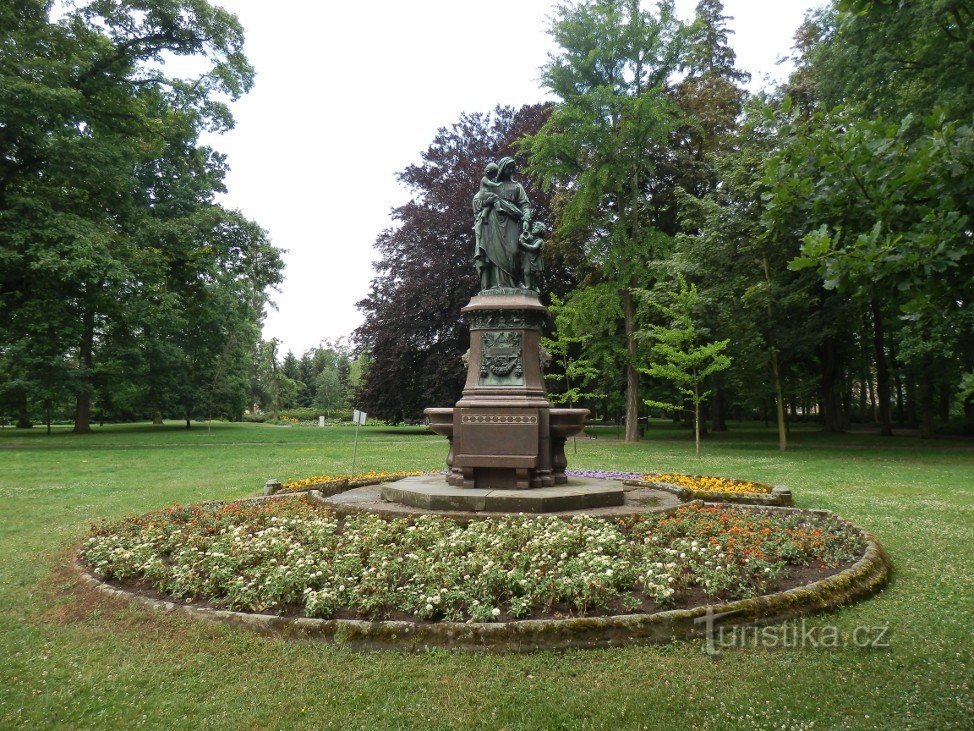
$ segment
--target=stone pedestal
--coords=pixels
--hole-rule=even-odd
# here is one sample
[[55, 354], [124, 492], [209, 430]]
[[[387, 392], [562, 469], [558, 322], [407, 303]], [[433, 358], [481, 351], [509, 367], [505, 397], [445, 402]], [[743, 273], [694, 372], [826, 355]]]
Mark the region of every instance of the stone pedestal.
[[457, 487], [503, 490], [551, 487], [565, 482], [564, 440], [582, 429], [587, 409], [552, 409], [546, 395], [541, 364], [541, 332], [548, 319], [547, 310], [531, 290], [500, 290], [484, 292], [473, 298], [463, 310], [470, 324], [471, 339], [467, 378], [462, 397], [453, 409], [427, 409], [431, 430], [450, 438], [448, 483]]

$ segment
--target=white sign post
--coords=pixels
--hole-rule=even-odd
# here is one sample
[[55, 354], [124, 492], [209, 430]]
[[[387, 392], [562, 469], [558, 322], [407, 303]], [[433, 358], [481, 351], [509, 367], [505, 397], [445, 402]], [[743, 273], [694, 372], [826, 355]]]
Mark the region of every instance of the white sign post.
[[325, 425], [325, 417], [323, 416], [319, 416], [318, 426], [322, 429]]
[[359, 426], [366, 424], [367, 413], [359, 410], [353, 410], [353, 421], [356, 427], [353, 447], [352, 472], [354, 475], [355, 469], [356, 458], [357, 452], [357, 445], [359, 430]]

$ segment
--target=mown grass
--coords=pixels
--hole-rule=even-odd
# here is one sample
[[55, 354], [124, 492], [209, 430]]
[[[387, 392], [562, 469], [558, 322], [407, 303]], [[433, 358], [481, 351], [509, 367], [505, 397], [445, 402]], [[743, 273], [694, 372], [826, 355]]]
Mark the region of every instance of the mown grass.
[[[91, 521], [186, 502], [254, 495], [265, 480], [349, 470], [353, 429], [216, 424], [185, 430], [169, 425], [105, 426], [89, 436], [0, 430], [0, 727], [398, 728], [661, 728], [969, 728], [974, 722], [974, 444], [960, 440], [881, 439], [867, 434], [828, 436], [809, 428], [795, 431], [790, 452], [778, 454], [773, 430], [743, 425], [709, 439], [699, 461], [685, 432], [654, 424], [647, 441], [631, 446], [615, 440], [610, 428], [568, 450], [571, 467], [715, 474], [791, 486], [799, 505], [829, 508], [868, 528], [885, 545], [894, 562], [894, 580], [882, 594], [850, 608], [806, 620], [806, 627], [836, 626], [844, 638], [858, 627], [889, 626], [890, 648], [728, 649], [710, 658], [698, 642], [652, 647], [510, 655], [363, 653], [316, 644], [291, 644], [107, 601], [84, 590], [64, 567]], [[445, 455], [445, 441], [416, 429], [364, 428], [361, 433], [357, 469], [437, 469]]]

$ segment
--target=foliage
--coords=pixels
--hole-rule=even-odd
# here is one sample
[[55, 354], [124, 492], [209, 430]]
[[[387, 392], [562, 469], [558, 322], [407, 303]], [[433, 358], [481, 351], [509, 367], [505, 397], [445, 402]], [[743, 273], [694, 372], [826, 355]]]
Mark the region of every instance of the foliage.
[[319, 415], [329, 418], [351, 408], [351, 389], [350, 377], [352, 362], [351, 348], [344, 338], [333, 341], [326, 341], [302, 354], [299, 358], [289, 351], [281, 360], [276, 339], [263, 342], [254, 354], [250, 376], [251, 406], [254, 414], [283, 414], [298, 415], [299, 419], [316, 421]]
[[[699, 328], [695, 319], [698, 296], [696, 288], [679, 275], [677, 291], [662, 293], [663, 301], [644, 291], [641, 296], [662, 314], [663, 324], [652, 324], [638, 334], [652, 341], [650, 366], [641, 370], [652, 377], [668, 381], [674, 385], [681, 397], [690, 400], [693, 406], [695, 437], [697, 456], [700, 457], [700, 436], [701, 404], [709, 398], [711, 391], [702, 389], [709, 377], [731, 366], [731, 359], [722, 352], [727, 348], [729, 340], [705, 342], [706, 333]], [[681, 410], [683, 405], [647, 400], [647, 405], [668, 409]]]
[[956, 391], [964, 364], [974, 359], [967, 334], [971, 323], [970, 301], [974, 293], [969, 231], [971, 190], [968, 172], [974, 164], [971, 127], [947, 121], [940, 115], [929, 116], [922, 124], [908, 116], [898, 123], [863, 119], [850, 112], [840, 110], [787, 121], [785, 128], [786, 142], [768, 161], [767, 174], [772, 184], [767, 199], [767, 219], [785, 223], [803, 243], [789, 267], [795, 271], [817, 270], [825, 290], [838, 291], [850, 305], [865, 311], [872, 330], [872, 362], [876, 364], [880, 419], [884, 432], [890, 434], [890, 352], [897, 351], [899, 366], [917, 380], [925, 406], [924, 431], [932, 434], [932, 390], [938, 387]]
[[574, 323], [568, 306], [553, 294], [550, 309], [555, 321], [555, 338], [542, 337], [542, 345], [550, 356], [553, 368], [549, 367], [545, 369], [544, 377], [555, 390], [549, 393], [549, 400], [554, 404], [566, 404], [573, 406], [580, 401], [602, 398], [604, 394], [585, 390], [591, 382], [599, 379], [602, 373], [591, 360], [581, 355], [582, 350], [593, 335], [590, 329], [580, 330], [573, 327]]
[[[233, 124], [226, 104], [251, 88], [253, 72], [242, 52], [243, 34], [236, 17], [201, 0], [152, 0], [135, 4], [100, 0], [69, 7], [54, 22], [50, 3], [23, 0], [0, 10], [0, 104], [4, 119], [0, 140], [0, 372], [4, 377], [0, 399], [26, 423], [32, 404], [61, 407], [66, 390], [74, 395], [75, 429], [87, 431], [93, 404], [104, 411], [126, 414], [155, 412], [240, 414], [243, 406], [243, 362], [256, 335], [268, 289], [280, 281], [281, 258], [259, 227], [214, 202], [227, 167], [222, 156], [198, 142], [201, 132], [222, 132]], [[201, 73], [193, 79], [167, 75], [161, 61], [174, 55], [194, 59]]]
[[[375, 244], [381, 255], [369, 295], [359, 303], [366, 322], [354, 333], [357, 344], [368, 360], [357, 397], [358, 404], [377, 417], [396, 422], [420, 418], [425, 407], [452, 405], [459, 397], [465, 374], [460, 358], [468, 346], [468, 331], [459, 311], [477, 291], [478, 281], [471, 257], [474, 249], [471, 203], [488, 162], [513, 154], [517, 139], [538, 129], [548, 114], [547, 105], [530, 105], [518, 109], [498, 107], [492, 114], [464, 114], [452, 127], [440, 129], [419, 164], [409, 166], [399, 174], [399, 180], [411, 190], [414, 199], [392, 211], [396, 226], [381, 233]], [[537, 219], [547, 218], [547, 197], [527, 187]], [[545, 261], [546, 277], [566, 277], [556, 262]]]
[[646, 192], [660, 183], [659, 162], [667, 157], [669, 140], [678, 126], [678, 107], [663, 88], [680, 64], [684, 31], [674, 14], [671, 1], [659, 4], [658, 15], [642, 10], [636, 2], [621, 0], [558, 6], [549, 32], [559, 49], [543, 70], [543, 82], [560, 100], [539, 132], [522, 143], [530, 155], [529, 171], [546, 187], [558, 186], [563, 203], [558, 210], [557, 237], [574, 243], [582, 252], [597, 282], [613, 289], [622, 306], [619, 351], [625, 353], [623, 360], [626, 376], [626, 433], [629, 440], [637, 439], [638, 385], [634, 316], [631, 289], [649, 276], [649, 263], [664, 256], [670, 240], [659, 228], [660, 208]]
[[862, 105], [865, 115], [900, 119], [910, 114], [924, 116], [936, 109], [943, 109], [953, 120], [970, 120], [974, 107], [974, 6], [971, 0], [913, 0], [909, 2], [876, 2], [872, 0], [839, 0], [823, 12], [810, 18], [802, 32], [804, 37], [801, 62], [815, 97], [822, 109], [829, 110], [839, 105]]

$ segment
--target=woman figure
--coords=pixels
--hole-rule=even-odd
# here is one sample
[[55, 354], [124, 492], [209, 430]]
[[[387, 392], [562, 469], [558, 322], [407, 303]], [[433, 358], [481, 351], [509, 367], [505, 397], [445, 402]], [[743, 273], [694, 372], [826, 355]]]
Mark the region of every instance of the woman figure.
[[496, 186], [481, 186], [473, 201], [476, 224], [479, 228], [479, 236], [475, 236], [476, 242], [475, 263], [480, 274], [482, 290], [504, 287], [518, 287], [521, 281], [519, 239], [522, 232], [527, 229], [531, 214], [530, 203], [522, 186], [511, 179], [515, 169], [515, 163], [512, 157], [504, 157], [497, 163]]

